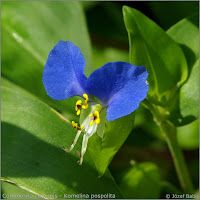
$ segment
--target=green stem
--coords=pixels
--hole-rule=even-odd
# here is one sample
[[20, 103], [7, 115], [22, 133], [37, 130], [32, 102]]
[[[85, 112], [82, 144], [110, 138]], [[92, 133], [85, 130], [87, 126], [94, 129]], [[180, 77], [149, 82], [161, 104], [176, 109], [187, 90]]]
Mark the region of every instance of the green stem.
[[164, 121], [160, 123], [160, 127], [164, 134], [169, 148], [172, 156], [179, 180], [181, 185], [184, 192], [192, 193], [194, 191], [193, 188], [188, 171], [183, 155], [181, 150], [179, 146], [177, 141], [176, 128], [173, 126], [167, 121]]
[[191, 181], [187, 167], [181, 150], [178, 144], [177, 138], [176, 127], [175, 127], [168, 121], [167, 121], [159, 108], [160, 107], [154, 106], [148, 102], [144, 102], [146, 107], [148, 107], [151, 111], [154, 117], [154, 119], [157, 124], [160, 128], [164, 135], [173, 159], [177, 174], [182, 188], [185, 193], [190, 193], [194, 192], [193, 186]]

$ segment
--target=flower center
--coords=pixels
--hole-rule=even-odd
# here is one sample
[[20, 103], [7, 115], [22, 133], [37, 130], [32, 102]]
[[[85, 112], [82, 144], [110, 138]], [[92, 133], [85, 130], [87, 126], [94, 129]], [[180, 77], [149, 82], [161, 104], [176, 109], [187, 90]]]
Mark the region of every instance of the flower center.
[[89, 117], [93, 117], [93, 120], [91, 120], [90, 125], [91, 127], [95, 121], [97, 125], [100, 123], [100, 118], [98, 109], [97, 111], [96, 109], [93, 115], [92, 112], [89, 116]]
[[80, 109], [82, 106], [81, 105], [77, 105], [77, 109]]
[[[86, 113], [82, 113], [81, 118], [83, 118], [82, 115], [85, 116], [81, 126], [78, 126], [78, 123], [75, 123], [73, 120], [72, 123], [73, 128], [77, 129], [78, 131], [74, 140], [73, 141], [69, 150], [66, 148], [62, 148], [69, 154], [74, 147], [82, 131], [84, 131], [84, 134], [83, 139], [81, 152], [79, 152], [80, 161], [77, 162], [81, 165], [83, 161], [83, 157], [86, 151], [88, 139], [97, 131], [97, 127], [100, 122], [100, 115], [99, 113], [102, 108], [103, 107], [99, 104], [97, 104], [94, 102], [93, 101], [89, 111], [90, 112], [84, 111]], [[83, 94], [83, 96], [85, 99], [85, 105], [82, 105], [82, 100], [78, 100], [76, 103], [75, 109], [77, 113], [75, 114], [80, 115], [81, 111], [81, 108], [86, 109], [89, 107], [89, 99], [87, 94]]]

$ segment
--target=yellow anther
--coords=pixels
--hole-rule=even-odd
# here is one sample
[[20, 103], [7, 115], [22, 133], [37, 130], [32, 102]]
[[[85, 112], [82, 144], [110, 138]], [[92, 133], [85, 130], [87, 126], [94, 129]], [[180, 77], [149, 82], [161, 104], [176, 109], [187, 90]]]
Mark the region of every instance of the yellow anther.
[[97, 126], [100, 122], [100, 118], [96, 119], [96, 121]]
[[84, 126], [79, 127], [77, 122], [76, 124], [73, 120], [72, 123], [73, 128], [77, 129], [78, 130], [83, 130]]
[[83, 108], [83, 109], [87, 109], [89, 107], [89, 103], [88, 102], [89, 98], [87, 94], [84, 93], [83, 96], [85, 99], [85, 105], [82, 105], [82, 100], [78, 100], [76, 103], [75, 109], [77, 113], [75, 114], [80, 115], [81, 111], [80, 109]]
[[95, 114], [98, 120], [99, 116], [99, 110], [98, 112], [96, 109]]
[[82, 100], [78, 100], [76, 103], [76, 105], [82, 105]]
[[83, 105], [82, 107], [83, 109], [87, 109], [89, 107], [88, 103], [87, 105]]
[[80, 109], [79, 109], [76, 114], [79, 115], [80, 115], [81, 111]]
[[88, 101], [89, 99], [87, 94], [85, 93], [84, 92], [83, 96], [85, 99], [85, 105], [82, 106], [83, 109], [87, 109], [89, 106]]
[[85, 99], [85, 103], [87, 104], [89, 99], [87, 94], [83, 94], [83, 96]]
[[73, 128], [77, 128], [78, 126], [78, 124], [73, 121], [72, 120], [72, 124]]
[[91, 119], [90, 126], [92, 126], [94, 122], [95, 121], [97, 125], [101, 122], [100, 121], [99, 111], [96, 110], [94, 113], [95, 114], [90, 114], [89, 117], [94, 117], [94, 118], [92, 121]]
[[73, 122], [72, 120], [72, 126], [76, 125], [75, 124], [74, 120]]
[[78, 100], [76, 103], [75, 110], [78, 112], [75, 114], [80, 115], [81, 110], [80, 109], [82, 106], [82, 100]]
[[91, 120], [90, 125], [91, 127], [93, 125], [94, 121], [95, 120]]

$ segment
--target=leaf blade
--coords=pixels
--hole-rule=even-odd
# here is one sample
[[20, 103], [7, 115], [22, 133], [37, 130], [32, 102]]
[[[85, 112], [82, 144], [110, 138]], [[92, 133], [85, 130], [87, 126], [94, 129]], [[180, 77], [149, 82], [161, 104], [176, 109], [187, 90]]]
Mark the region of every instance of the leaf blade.
[[174, 25], [167, 31], [168, 35], [176, 41], [181, 47], [186, 57], [188, 64], [189, 71], [191, 71], [192, 68], [196, 61], [199, 57], [199, 28], [198, 30], [199, 19], [198, 14], [196, 14], [190, 17], [186, 18], [185, 18]]
[[182, 87], [180, 91], [180, 111], [183, 118], [192, 117], [196, 118], [195, 119], [199, 117], [199, 58], [194, 65], [194, 66], [192, 69], [190, 76], [188, 80]]
[[[166, 98], [164, 94], [171, 90], [175, 90], [186, 80], [187, 76], [187, 64], [183, 53], [180, 47], [156, 24], [141, 13], [135, 9], [124, 6], [123, 9], [124, 19], [127, 31], [129, 36], [130, 54], [130, 61], [132, 64], [145, 66], [149, 73], [148, 81], [150, 86], [149, 95], [164, 102], [166, 104], [168, 100], [166, 95]], [[173, 52], [176, 52], [176, 57], [174, 57]], [[162, 100], [163, 95], [166, 99]]]
[[132, 130], [134, 123], [135, 113], [133, 113], [129, 115], [111, 122], [106, 121], [104, 131], [104, 136], [102, 140], [98, 135], [95, 134], [90, 140], [92, 141], [88, 144], [88, 149], [90, 150], [91, 156], [95, 158], [95, 164], [99, 174], [99, 176], [102, 176], [105, 172], [110, 163], [117, 152], [123, 144]]
[[[75, 151], [70, 155], [68, 155], [61, 149], [63, 145], [72, 141], [74, 137], [75, 132], [71, 124], [60, 116], [47, 105], [37, 99], [5, 87], [2, 87], [2, 140], [4, 144], [2, 147], [2, 175], [4, 179], [9, 179], [19, 184], [28, 188], [32, 191], [43, 195], [58, 194], [58, 198], [62, 198], [65, 193], [74, 194], [81, 192], [86, 194], [99, 193], [103, 193], [107, 191], [103, 189], [106, 184], [110, 184], [109, 189], [111, 191], [117, 196], [121, 197], [121, 195], [108, 171], [107, 171], [105, 176], [100, 179], [96, 179], [97, 173], [94, 168], [94, 165], [88, 152], [84, 157], [84, 163], [81, 167], [76, 163], [77, 157]], [[81, 144], [79, 140], [77, 147], [80, 148]]]

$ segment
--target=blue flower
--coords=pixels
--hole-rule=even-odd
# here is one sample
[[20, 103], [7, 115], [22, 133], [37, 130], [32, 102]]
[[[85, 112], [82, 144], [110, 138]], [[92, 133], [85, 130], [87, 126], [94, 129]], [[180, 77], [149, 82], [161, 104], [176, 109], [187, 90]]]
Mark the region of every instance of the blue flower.
[[[77, 140], [81, 132], [84, 131], [83, 143], [81, 155], [80, 165], [82, 162], [82, 158], [86, 150], [88, 138], [96, 132], [98, 124], [100, 123], [100, 119], [99, 114], [103, 108], [107, 108], [107, 113], [106, 117], [109, 122], [127, 115], [133, 112], [139, 107], [139, 103], [146, 98], [149, 87], [147, 83], [148, 72], [144, 66], [135, 66], [126, 62], [111, 62], [106, 64], [100, 68], [96, 69], [88, 78], [84, 75], [85, 65], [85, 59], [79, 48], [69, 41], [60, 41], [49, 54], [43, 73], [43, 84], [48, 95], [55, 100], [64, 100], [74, 96], [84, 97], [85, 101], [83, 105], [82, 100], [77, 101], [75, 108], [78, 115], [79, 115], [82, 109], [87, 109], [88, 107], [92, 107], [91, 112], [81, 125], [80, 127], [74, 122], [72, 122], [73, 127], [77, 129], [78, 131], [77, 135], [71, 147], [70, 151], [71, 151]], [[101, 103], [93, 101], [93, 96], [97, 98]]]

